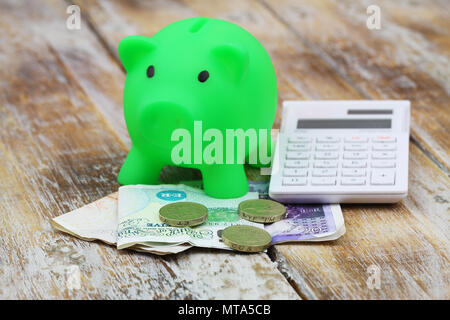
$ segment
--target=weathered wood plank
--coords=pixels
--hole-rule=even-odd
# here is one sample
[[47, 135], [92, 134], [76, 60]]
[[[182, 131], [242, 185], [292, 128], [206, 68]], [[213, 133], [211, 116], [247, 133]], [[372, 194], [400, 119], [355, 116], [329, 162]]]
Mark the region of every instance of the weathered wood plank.
[[[106, 195], [117, 189], [116, 174], [126, 154], [126, 133], [119, 116], [121, 105], [118, 92], [125, 76], [119, 66], [105, 51], [85, 24], [80, 31], [70, 31], [65, 28], [66, 4], [61, 1], [19, 3], [15, 1], [2, 1], [0, 5], [0, 62], [0, 175], [0, 203], [2, 231], [0, 235], [0, 298], [104, 298], [108, 299], [131, 298], [270, 298], [299, 298], [266, 254], [245, 255], [207, 250], [193, 250], [175, 257], [158, 257], [126, 251], [118, 252], [114, 247], [81, 241], [54, 231], [50, 226], [49, 219]], [[71, 266], [80, 273], [80, 289], [68, 287], [68, 273]]]
[[450, 70], [449, 65], [450, 45], [450, 30], [449, 26], [450, 16], [448, 6], [434, 1], [401, 2], [397, 1], [377, 1], [377, 5], [381, 8], [381, 30], [369, 30], [366, 26], [366, 8], [373, 3], [369, 1], [305, 1], [301, 2], [288, 0], [276, 1], [264, 1], [260, 1], [305, 44], [314, 52], [321, 57], [360, 92], [367, 97], [375, 99], [411, 99], [412, 107], [411, 132], [415, 140], [428, 150], [443, 168], [449, 169], [450, 157], [450, 142], [448, 138], [450, 125], [450, 109], [447, 105], [450, 95]]
[[[413, 143], [411, 149], [411, 170], [410, 195], [404, 202], [394, 206], [343, 206], [347, 225], [347, 234], [337, 242], [305, 245], [299, 244], [275, 246], [271, 253], [279, 263], [279, 267], [290, 279], [302, 296], [308, 298], [353, 298], [448, 297], [448, 240], [446, 236], [448, 227], [448, 180]], [[264, 8], [253, 1], [186, 1], [181, 10], [177, 4], [170, 4], [167, 8], [173, 8], [169, 16], [178, 18], [201, 15], [225, 19], [238, 23], [254, 34], [268, 50], [273, 58], [279, 80], [280, 95], [282, 99], [362, 99], [363, 97], [314, 53], [305, 46]], [[122, 36], [128, 35], [121, 26], [131, 22], [137, 34], [151, 35], [150, 30], [158, 29], [166, 24], [155, 26], [153, 15], [158, 16], [158, 8], [146, 12], [144, 2], [135, 2], [132, 8], [123, 3], [96, 1], [88, 5], [90, 16], [110, 47], [115, 47]], [[381, 290], [368, 290], [365, 282], [369, 275], [365, 269], [372, 264], [381, 267]], [[97, 10], [104, 10], [105, 6], [111, 11], [124, 13], [101, 23], [96, 21]], [[173, 11], [182, 12], [179, 16], [174, 15]]]

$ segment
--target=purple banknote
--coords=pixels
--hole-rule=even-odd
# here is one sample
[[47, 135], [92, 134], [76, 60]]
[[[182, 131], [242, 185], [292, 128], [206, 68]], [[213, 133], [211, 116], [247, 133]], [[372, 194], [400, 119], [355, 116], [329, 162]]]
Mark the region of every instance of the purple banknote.
[[[340, 206], [336, 204], [331, 205], [325, 204], [286, 204], [286, 218], [280, 221], [271, 224], [265, 225], [265, 230], [269, 232], [272, 236], [272, 244], [276, 243], [294, 241], [324, 241], [336, 239], [345, 233], [345, 227]], [[269, 181], [257, 182], [249, 181], [249, 185], [250, 191], [259, 192], [260, 198], [269, 198], [268, 193]]]

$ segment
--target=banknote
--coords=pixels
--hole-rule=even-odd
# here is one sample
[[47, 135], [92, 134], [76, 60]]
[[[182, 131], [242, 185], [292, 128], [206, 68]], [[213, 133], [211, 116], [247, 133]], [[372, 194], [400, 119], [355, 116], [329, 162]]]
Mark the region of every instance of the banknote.
[[141, 245], [135, 245], [131, 247], [127, 248], [132, 250], [146, 253], [150, 253], [158, 255], [174, 254], [182, 252], [192, 247], [191, 245], [187, 244], [178, 244], [172, 245], [174, 244], [166, 245], [155, 245], [153, 246], [148, 244], [145, 244]]
[[[112, 245], [116, 245], [117, 241], [117, 232], [118, 218], [117, 214], [118, 198], [118, 191], [105, 197], [77, 209], [65, 214], [58, 216], [50, 221], [53, 227], [58, 230], [87, 241], [99, 240]], [[178, 253], [186, 250], [192, 247], [191, 245], [178, 243], [179, 244], [151, 243], [149, 242], [138, 245], [132, 246], [128, 248], [137, 251], [151, 253], [160, 255]]]
[[[221, 240], [221, 231], [230, 225], [248, 225], [263, 228], [263, 225], [242, 219], [238, 215], [237, 209], [240, 202], [251, 199], [257, 199], [259, 195], [255, 192], [250, 192], [240, 198], [226, 199], [218, 199], [207, 196], [202, 189], [180, 184], [178, 185], [135, 185], [123, 186], [119, 188], [118, 209], [118, 216], [119, 220], [117, 234], [117, 248], [121, 249], [147, 243], [159, 242], [176, 244], [187, 243], [199, 247], [229, 249]], [[161, 222], [159, 218], [159, 209], [165, 205], [177, 201], [188, 201], [203, 204], [208, 208], [208, 218], [205, 223], [195, 227], [172, 227]]]
[[[221, 241], [221, 231], [229, 225], [240, 224], [254, 225], [262, 229], [263, 225], [240, 219], [236, 211], [238, 203], [246, 199], [268, 198], [268, 191], [269, 183], [268, 179], [260, 179], [256, 181], [249, 180], [249, 195], [236, 199], [214, 199], [206, 196], [202, 190], [201, 180], [183, 182], [185, 185], [132, 186], [122, 187], [120, 191], [125, 200], [118, 204], [119, 193], [117, 192], [70, 212], [52, 219], [51, 224], [59, 230], [88, 241], [98, 240], [132, 250], [162, 255], [182, 252], [192, 247], [192, 245], [216, 248], [227, 248]], [[283, 242], [298, 241], [324, 241], [337, 239], [345, 233], [345, 225], [340, 206], [335, 204], [325, 205], [288, 204], [286, 219], [263, 227], [272, 235], [272, 244]], [[161, 223], [157, 214], [158, 208], [165, 204], [175, 201], [193, 201], [202, 203], [209, 208], [209, 218], [204, 225], [193, 228], [174, 228]], [[122, 214], [119, 227], [118, 208], [122, 204]]]
[[334, 240], [345, 234], [345, 227], [341, 210], [339, 205], [313, 205], [298, 204], [294, 205], [286, 205], [286, 218], [282, 220], [265, 226], [265, 230], [271, 234], [272, 238], [272, 244], [283, 242], [300, 241], [321, 241]]
[[[301, 241], [323, 241], [334, 240], [345, 234], [345, 225], [340, 205], [336, 204], [286, 204], [286, 215], [285, 219], [274, 223], [265, 225], [265, 230], [271, 234], [272, 238], [272, 244], [284, 242]], [[265, 181], [249, 181], [249, 187], [250, 191], [259, 192], [259, 197], [265, 199], [270, 199], [268, 194], [269, 182], [268, 180]]]

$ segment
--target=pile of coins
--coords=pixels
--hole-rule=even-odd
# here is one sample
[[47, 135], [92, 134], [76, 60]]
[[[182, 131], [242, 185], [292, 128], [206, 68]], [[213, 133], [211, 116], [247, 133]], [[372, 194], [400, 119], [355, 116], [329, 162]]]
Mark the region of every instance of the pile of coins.
[[[222, 241], [229, 247], [235, 250], [245, 252], [259, 252], [263, 251], [269, 247], [271, 242], [271, 235], [263, 229], [252, 226], [242, 225], [236, 225], [225, 228], [222, 233]], [[192, 202], [176, 202], [164, 206], [160, 208], [159, 215], [161, 221], [175, 227], [197, 226], [205, 222], [208, 216], [208, 209], [203, 205]], [[241, 218], [258, 223], [272, 223], [284, 219], [286, 215], [286, 210], [285, 206], [273, 200], [259, 199], [247, 200], [240, 203], [238, 207], [238, 212]]]

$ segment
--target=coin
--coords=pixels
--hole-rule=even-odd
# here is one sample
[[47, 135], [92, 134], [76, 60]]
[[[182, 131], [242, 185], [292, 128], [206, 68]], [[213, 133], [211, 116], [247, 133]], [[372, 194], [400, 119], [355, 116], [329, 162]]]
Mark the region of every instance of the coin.
[[229, 247], [235, 250], [245, 252], [259, 252], [264, 250], [269, 247], [272, 239], [270, 234], [263, 229], [252, 226], [240, 225], [236, 225], [234, 226], [230, 226], [223, 230], [222, 235], [222, 241]]
[[272, 223], [284, 219], [286, 214], [286, 210], [285, 206], [277, 202], [272, 200], [262, 199], [253, 199], [251, 200], [246, 200], [240, 203], [238, 207], [238, 212], [241, 217], [247, 220], [255, 222], [264, 223]]
[[207, 220], [208, 214], [208, 209], [203, 205], [198, 203], [190, 202], [186, 202], [182, 201], [184, 202], [179, 202], [168, 204], [160, 208], [159, 212], [159, 216], [161, 221], [168, 224], [172, 226], [180, 227], [191, 226], [195, 226], [201, 224]]

